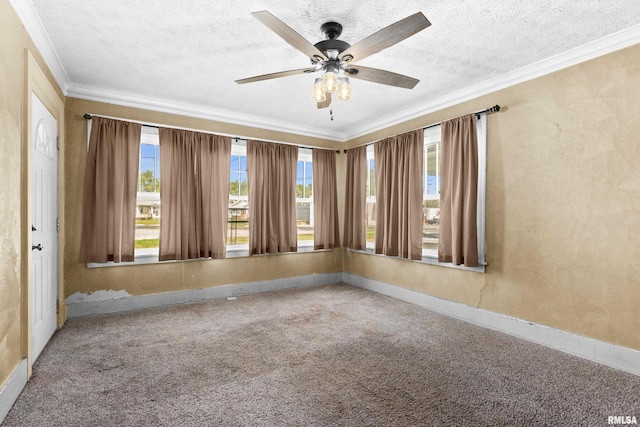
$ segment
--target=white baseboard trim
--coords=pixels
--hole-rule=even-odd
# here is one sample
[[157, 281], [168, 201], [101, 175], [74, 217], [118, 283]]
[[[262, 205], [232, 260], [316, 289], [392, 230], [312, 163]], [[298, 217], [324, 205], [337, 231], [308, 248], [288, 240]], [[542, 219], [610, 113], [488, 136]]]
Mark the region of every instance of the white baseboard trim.
[[1, 424], [27, 383], [28, 373], [27, 359], [23, 359], [15, 369], [7, 381], [0, 388], [0, 424]]
[[539, 344], [576, 356], [634, 374], [640, 376], [640, 351], [616, 345], [516, 318], [439, 298], [386, 283], [343, 272], [343, 281], [348, 284], [369, 290], [443, 314]]
[[[136, 310], [216, 299], [291, 289], [308, 287], [342, 282], [342, 273], [326, 273], [257, 282], [223, 285], [200, 289], [170, 292], [138, 296], [131, 296], [124, 292], [120, 293], [116, 292], [112, 293], [118, 296], [117, 298], [102, 299], [83, 301], [71, 297], [67, 299], [67, 317], [71, 318]], [[104, 291], [104, 296], [110, 293]]]

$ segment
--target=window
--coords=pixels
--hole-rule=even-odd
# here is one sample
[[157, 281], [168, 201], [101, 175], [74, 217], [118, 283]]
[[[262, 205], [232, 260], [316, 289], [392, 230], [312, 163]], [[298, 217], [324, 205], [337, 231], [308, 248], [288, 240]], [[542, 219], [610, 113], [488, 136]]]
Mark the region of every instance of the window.
[[425, 129], [424, 136], [423, 186], [423, 216], [422, 221], [423, 225], [422, 236], [422, 240], [423, 256], [437, 256], [439, 234], [440, 208], [439, 200], [440, 192], [440, 151], [441, 125]]
[[[159, 132], [157, 127], [142, 125], [141, 132], [136, 211], [135, 244], [136, 263], [152, 263], [158, 261], [161, 213], [160, 194], [161, 182]], [[247, 256], [249, 232], [248, 184], [246, 140], [233, 139], [230, 161], [230, 170], [227, 235], [226, 242], [230, 257]], [[296, 211], [298, 246], [313, 251], [314, 222], [313, 213], [313, 173], [311, 149], [299, 148], [296, 178]], [[117, 265], [112, 263], [88, 263], [89, 268]], [[87, 133], [87, 146], [89, 142], [90, 124]]]
[[[156, 253], [159, 246], [160, 222], [160, 157], [158, 128], [143, 126], [142, 130], [136, 221], [136, 254]], [[233, 139], [231, 152], [227, 236], [226, 241], [228, 249], [246, 249], [249, 241], [249, 218], [246, 140]], [[299, 149], [296, 179], [296, 210], [298, 246], [313, 246], [313, 212], [312, 155], [310, 149]]]
[[158, 128], [143, 126], [141, 133], [140, 156], [136, 216], [135, 242], [136, 254], [155, 252], [159, 246], [160, 224], [160, 152]]
[[[441, 159], [440, 155], [441, 125], [425, 128], [424, 137], [423, 188], [423, 235], [422, 239], [423, 257], [432, 258], [437, 258], [437, 253], [439, 236], [440, 210], [439, 198], [440, 194], [440, 173]], [[481, 265], [485, 263], [485, 247], [486, 225], [485, 221], [486, 205], [486, 152], [487, 142], [486, 125], [487, 119], [486, 115], [482, 115], [476, 121], [478, 148], [478, 172], [477, 207], [478, 249], [479, 261]], [[471, 269], [484, 271], [484, 266]]]
[[374, 248], [375, 244], [376, 220], [376, 190], [375, 169], [374, 146], [375, 145], [371, 144], [366, 147], [367, 176], [366, 179], [366, 187], [365, 191], [366, 197], [366, 215], [365, 220], [366, 242], [367, 247]]
[[[438, 249], [440, 218], [440, 188], [441, 150], [440, 146], [441, 134], [441, 125], [425, 128], [424, 135], [423, 184], [423, 202], [422, 235], [423, 261], [432, 263], [436, 263]], [[486, 115], [482, 115], [476, 122], [478, 145], [478, 215], [477, 219], [478, 235], [478, 251], [480, 264], [485, 264], [485, 217], [486, 195]], [[373, 250], [375, 245], [376, 213], [376, 195], [374, 146], [370, 143], [367, 147], [366, 207], [366, 244], [369, 251]], [[483, 271], [483, 266], [469, 269]]]
[[[246, 140], [233, 139], [232, 145], [230, 171], [227, 241], [227, 249], [236, 251], [236, 256], [242, 253], [242, 250], [248, 249], [249, 235], [249, 220], [248, 183], [246, 149]], [[313, 174], [311, 149], [299, 149], [296, 177], [296, 221], [298, 246], [313, 247], [313, 232], [314, 228], [313, 215], [313, 185], [312, 180]]]
[[230, 166], [229, 201], [228, 211], [227, 248], [233, 248], [229, 245], [243, 245], [239, 247], [245, 248], [249, 241], [249, 217], [248, 194], [247, 162], [246, 151], [246, 141], [234, 139], [232, 143]]
[[310, 149], [306, 149], [300, 148], [298, 152], [298, 158], [296, 178], [296, 221], [298, 246], [313, 246], [314, 226], [313, 184], [312, 153]]

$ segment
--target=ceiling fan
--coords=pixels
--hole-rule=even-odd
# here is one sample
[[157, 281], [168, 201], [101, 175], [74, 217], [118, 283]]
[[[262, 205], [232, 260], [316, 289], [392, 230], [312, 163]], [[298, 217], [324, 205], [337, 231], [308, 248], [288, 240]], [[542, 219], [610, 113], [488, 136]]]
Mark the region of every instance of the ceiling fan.
[[387, 85], [411, 89], [420, 81], [417, 79], [389, 71], [357, 65], [355, 63], [411, 36], [431, 25], [423, 13], [419, 12], [407, 17], [372, 34], [353, 45], [338, 39], [342, 31], [342, 25], [336, 22], [326, 22], [320, 27], [325, 39], [315, 44], [311, 43], [286, 24], [266, 10], [251, 13], [252, 15], [292, 46], [307, 55], [311, 61], [310, 67], [267, 74], [236, 80], [237, 84], [242, 84], [306, 73], [323, 72], [323, 78], [316, 78], [313, 88], [312, 97], [316, 102], [319, 109], [328, 107], [331, 102], [331, 93], [336, 92], [339, 100], [349, 100], [351, 95], [350, 77]]

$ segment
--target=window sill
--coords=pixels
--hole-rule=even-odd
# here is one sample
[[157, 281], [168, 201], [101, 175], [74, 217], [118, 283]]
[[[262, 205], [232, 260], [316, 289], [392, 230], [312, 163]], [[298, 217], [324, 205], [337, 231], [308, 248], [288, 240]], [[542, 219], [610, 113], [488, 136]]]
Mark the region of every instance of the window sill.
[[[159, 248], [150, 248], [148, 249], [140, 249], [135, 252], [135, 261], [116, 263], [112, 262], [102, 263], [87, 263], [87, 268], [116, 267], [138, 265], [180, 262], [203, 261], [211, 258], [200, 258], [188, 260], [181, 260], [159, 261]], [[248, 245], [227, 245], [226, 259], [232, 258], [249, 257]], [[264, 254], [267, 255], [275, 255], [299, 253], [310, 252], [314, 252], [314, 242], [311, 240], [306, 240], [299, 243], [297, 252], [289, 252], [278, 254]]]
[[470, 267], [462, 265], [455, 265], [451, 263], [443, 263], [438, 261], [436, 251], [424, 251], [421, 260], [409, 260], [405, 258], [395, 257], [379, 254], [375, 254], [374, 247], [368, 245], [365, 251], [348, 249], [350, 251], [360, 253], [364, 253], [380, 257], [393, 258], [406, 261], [419, 263], [432, 265], [440, 267], [450, 268], [481, 273], [485, 273], [487, 264], [484, 262], [480, 265], [476, 267]]

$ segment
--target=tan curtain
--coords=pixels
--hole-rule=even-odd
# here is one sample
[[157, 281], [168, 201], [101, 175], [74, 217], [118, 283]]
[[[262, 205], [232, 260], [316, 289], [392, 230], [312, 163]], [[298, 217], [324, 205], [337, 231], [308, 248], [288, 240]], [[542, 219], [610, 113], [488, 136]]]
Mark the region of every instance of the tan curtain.
[[366, 171], [367, 167], [366, 158], [366, 146], [361, 146], [347, 150], [347, 160], [345, 202], [344, 247], [356, 250], [366, 250], [366, 226], [365, 222], [366, 216]]
[[375, 247], [375, 253], [417, 260], [422, 259], [422, 172], [424, 139], [423, 130], [419, 129], [405, 134], [379, 141], [374, 144], [376, 167], [376, 209], [377, 217]]
[[161, 174], [161, 183], [160, 260], [182, 260], [198, 258], [224, 258], [226, 251], [226, 234], [229, 187], [231, 138], [216, 135], [176, 129], [159, 128]]
[[337, 199], [336, 166], [336, 153], [332, 150], [312, 149], [313, 181], [314, 219], [314, 249], [331, 249], [340, 246]]
[[80, 262], [91, 262], [104, 263], [109, 261], [118, 262], [134, 261], [136, 204], [141, 128], [140, 124], [133, 123], [98, 117], [93, 117], [85, 173], [82, 227], [80, 254]]
[[477, 231], [477, 183], [478, 179], [477, 140], [475, 116], [471, 114], [442, 123], [441, 156], [440, 231], [438, 251], [438, 262], [450, 262], [456, 265], [478, 266]]
[[298, 148], [294, 146], [249, 140], [247, 140], [247, 158], [249, 193], [249, 249], [250, 255], [259, 254], [297, 251], [297, 243], [295, 190]]

